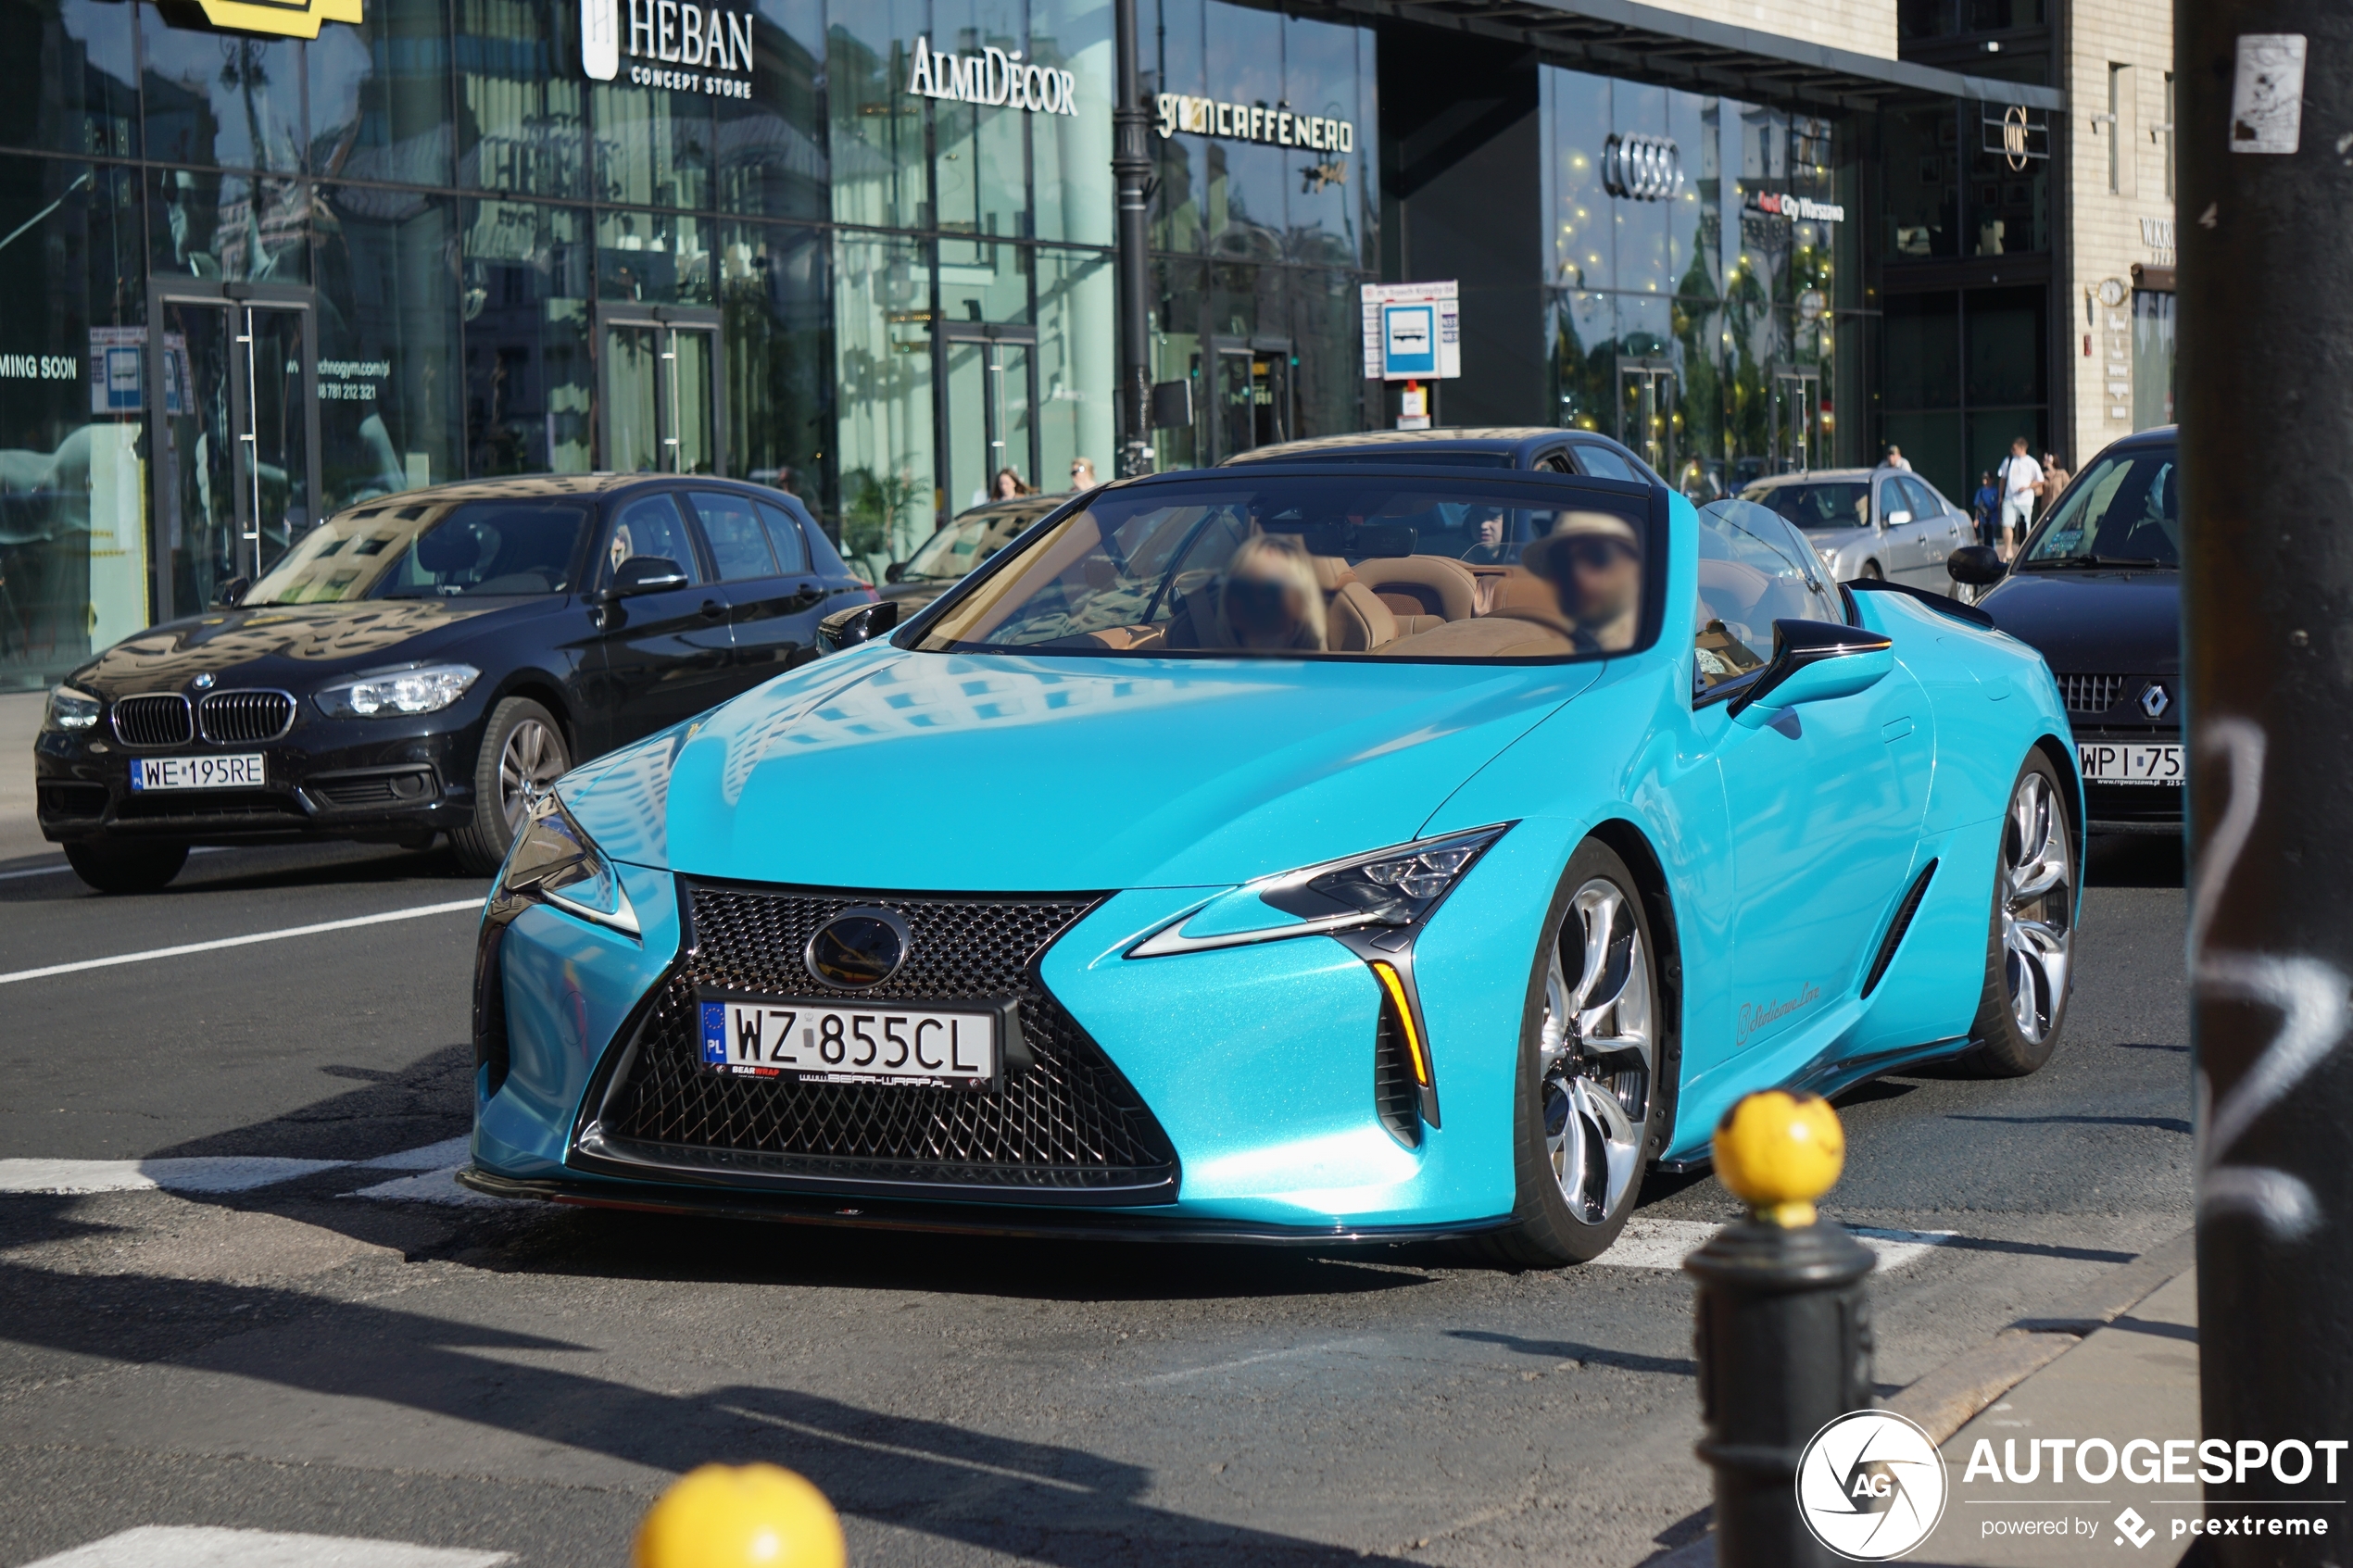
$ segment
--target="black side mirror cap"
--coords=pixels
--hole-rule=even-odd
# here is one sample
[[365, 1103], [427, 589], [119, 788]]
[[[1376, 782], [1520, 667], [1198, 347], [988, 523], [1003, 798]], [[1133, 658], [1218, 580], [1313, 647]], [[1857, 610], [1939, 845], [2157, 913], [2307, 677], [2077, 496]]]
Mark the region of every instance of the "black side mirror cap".
[[689, 579], [678, 563], [667, 558], [649, 556], [631, 556], [615, 568], [611, 583], [603, 596], [609, 601], [636, 595], [665, 591], [688, 586]]
[[1988, 585], [1999, 582], [2009, 569], [1992, 546], [1982, 545], [1968, 545], [1956, 549], [1947, 557], [1946, 569], [1948, 576], [1957, 583], [1977, 586]]
[[1888, 636], [1863, 627], [1795, 619], [1775, 620], [1775, 653], [1750, 686], [1732, 698], [1726, 710], [1736, 719], [1752, 708], [1774, 709], [1800, 702], [1847, 695], [1873, 684], [1893, 667], [1893, 642]]
[[881, 600], [854, 606], [824, 617], [818, 624], [818, 642], [822, 652], [837, 652], [889, 633], [899, 624], [900, 605], [897, 600]]
[[893, 561], [887, 566], [884, 575], [886, 583], [895, 584], [900, 582], [903, 578], [906, 563], [902, 561]]
[[217, 585], [214, 596], [214, 606], [224, 608], [234, 608], [242, 603], [252, 585], [249, 578], [240, 575], [230, 578]]

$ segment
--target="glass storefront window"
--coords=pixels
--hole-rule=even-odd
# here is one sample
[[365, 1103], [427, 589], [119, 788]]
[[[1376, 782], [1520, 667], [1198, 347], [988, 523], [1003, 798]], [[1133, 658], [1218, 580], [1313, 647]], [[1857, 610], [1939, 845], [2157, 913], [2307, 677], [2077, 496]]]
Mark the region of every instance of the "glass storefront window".
[[935, 474], [933, 449], [932, 321], [933, 279], [927, 247], [919, 242], [837, 232], [835, 237], [837, 440], [838, 451], [840, 546], [853, 567], [878, 581], [889, 561], [905, 558], [933, 529], [936, 515], [948, 508], [948, 498]]
[[303, 45], [293, 40], [271, 40], [170, 27], [153, 6], [142, 5], [138, 8], [144, 56], [144, 114], [146, 156], [161, 161], [206, 167], [293, 172], [302, 168], [306, 135], [302, 114]]
[[593, 281], [589, 220], [583, 210], [507, 200], [484, 199], [461, 203], [463, 257], [460, 312], [464, 324], [466, 471], [471, 476], [537, 472], [585, 472], [592, 468], [593, 366], [589, 334]]
[[1045, 67], [1069, 71], [1076, 84], [1076, 114], [1029, 115], [1033, 232], [1038, 239], [1101, 245], [1112, 245], [1114, 221], [1109, 106], [1114, 95], [1111, 7], [1102, 0], [1029, 0], [1029, 58]]
[[325, 27], [306, 48], [310, 169], [342, 178], [439, 185], [452, 182], [448, 23], [443, 0], [371, 0], [361, 24]]
[[460, 476], [462, 370], [458, 350], [460, 247], [453, 199], [366, 186], [327, 186], [318, 190], [318, 374], [324, 512], [370, 497], [445, 482]]
[[149, 575], [141, 418], [145, 411], [145, 298], [140, 283], [139, 186], [132, 173], [61, 160], [0, 159], [0, 233], [22, 232], [0, 252], [0, 292], [39, 307], [17, 313], [5, 374], [0, 374], [0, 493], [6, 493], [6, 529], [0, 529], [0, 684], [38, 684], [148, 623]]
[[[1290, 164], [1297, 183], [1286, 189], [1289, 260], [1307, 266], [1377, 268], [1377, 193], [1372, 189], [1374, 163], [1368, 144], [1377, 139], [1361, 133], [1353, 152], [1291, 150]], [[1285, 101], [1293, 111], [1367, 127], [1378, 122], [1374, 93], [1373, 34], [1366, 29], [1292, 17], [1283, 18]]]
[[1882, 177], [1886, 229], [1883, 252], [1893, 259], [1955, 257], [1963, 254], [1959, 224], [1960, 153], [1956, 116], [1950, 104], [1891, 108], [1881, 115], [1883, 144]]
[[101, 0], [9, 0], [0, 6], [0, 33], [10, 44], [0, 56], [0, 145], [89, 156], [131, 157], [141, 156], [132, 33], [137, 7]]
[[824, 52], [822, 0], [761, 0], [754, 22], [753, 91], [750, 100], [723, 98], [717, 102], [719, 205], [727, 211], [751, 216], [816, 220], [826, 217], [827, 158], [821, 121]]
[[[1191, 382], [1196, 425], [1156, 430], [1153, 433], [1156, 468], [1162, 470], [1200, 466], [1205, 448], [1198, 434], [1199, 421], [1205, 417], [1207, 388], [1202, 380], [1201, 360], [1207, 298], [1207, 268], [1200, 263], [1162, 257], [1154, 265], [1155, 287], [1152, 311], [1153, 378], [1156, 382], [1185, 380]], [[1099, 468], [1099, 477], [1110, 477]]]
[[2175, 295], [2138, 288], [2133, 297], [2133, 423], [2135, 431], [2175, 422]]
[[1074, 458], [1089, 458], [1099, 479], [1109, 479], [1115, 471], [1112, 386], [1098, 369], [1110, 362], [1115, 351], [1115, 282], [1113, 258], [1100, 252], [1039, 251], [1036, 277], [1041, 464], [1031, 483], [1043, 491], [1069, 489], [1069, 470]]
[[[988, 106], [935, 99], [930, 105], [936, 161], [937, 227], [950, 234], [1021, 236], [1028, 232], [1026, 130], [1032, 115]], [[1025, 45], [1019, 0], [935, 0], [932, 34], [941, 47], [967, 56], [991, 48], [1022, 53]]]
[[713, 300], [711, 258], [707, 247], [710, 221], [690, 213], [603, 210], [598, 213], [598, 297], [648, 304], [710, 304]]
[[309, 188], [295, 181], [181, 169], [158, 169], [148, 172], [149, 235], [152, 269], [159, 274], [240, 282], [299, 283], [308, 279], [310, 260], [308, 239]]
[[598, 171], [596, 192], [602, 201], [695, 208], [708, 207], [711, 198], [713, 128], [711, 96], [675, 89], [641, 86], [623, 82], [597, 85], [592, 95]]
[[585, 86], [577, 56], [578, 24], [574, 6], [563, 0], [456, 0], [455, 49], [459, 106], [456, 142], [459, 184], [520, 194], [575, 198], [585, 194]]
[[912, 72], [912, 41], [927, 32], [931, 9], [925, 0], [870, 0], [861, 5], [834, 7], [829, 15], [826, 71], [832, 176], [830, 212], [839, 222], [879, 227], [928, 228], [932, 220], [925, 152], [927, 100], [903, 92]]
[[830, 246], [818, 231], [774, 225], [733, 224], [722, 247], [722, 307], [731, 472], [794, 494], [821, 520], [835, 515], [831, 428], [834, 324], [830, 283]]
[[[2051, 245], [2050, 157], [2015, 155], [2004, 151], [2003, 109], [1994, 105], [1964, 104], [1962, 110], [1969, 141], [1966, 167], [1968, 171], [1969, 255], [1982, 257], [2046, 252]], [[2038, 152], [2048, 147], [2049, 133], [2037, 111], [2028, 144]], [[1997, 150], [1986, 150], [1989, 139]]]

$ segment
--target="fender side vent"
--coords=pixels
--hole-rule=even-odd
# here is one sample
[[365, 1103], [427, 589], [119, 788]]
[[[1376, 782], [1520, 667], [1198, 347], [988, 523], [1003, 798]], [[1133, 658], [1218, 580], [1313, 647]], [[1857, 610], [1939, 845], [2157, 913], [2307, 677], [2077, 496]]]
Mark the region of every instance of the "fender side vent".
[[1860, 993], [1865, 998], [1871, 995], [1888, 970], [1920, 904], [1939, 862], [1931, 860], [1920, 872], [1906, 894], [1874, 958]]
[[1380, 1007], [1375, 1042], [1374, 1089], [1377, 1112], [1385, 1128], [1408, 1148], [1417, 1148], [1423, 1138], [1417, 1090], [1409, 1060], [1404, 1032], [1392, 1002], [1384, 996]]

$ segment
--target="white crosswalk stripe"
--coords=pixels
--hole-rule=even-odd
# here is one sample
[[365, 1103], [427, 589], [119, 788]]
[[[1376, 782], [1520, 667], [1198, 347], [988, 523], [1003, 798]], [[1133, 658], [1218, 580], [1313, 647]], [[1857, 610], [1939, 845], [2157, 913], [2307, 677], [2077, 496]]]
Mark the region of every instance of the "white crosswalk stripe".
[[[1683, 1258], [1705, 1243], [1722, 1227], [1711, 1223], [1651, 1218], [1638, 1214], [1629, 1219], [1615, 1245], [1593, 1261], [1599, 1265], [1680, 1270]], [[1905, 1267], [1958, 1236], [1957, 1232], [1922, 1232], [1850, 1226], [1850, 1231], [1877, 1255], [1879, 1273], [1889, 1273]]]
[[391, 1541], [204, 1526], [141, 1526], [41, 1560], [26, 1568], [493, 1568], [514, 1561], [513, 1553], [433, 1548]]
[[342, 1166], [347, 1161], [260, 1157], [191, 1157], [120, 1160], [0, 1159], [0, 1194], [74, 1194], [149, 1189], [213, 1194], [247, 1191]]

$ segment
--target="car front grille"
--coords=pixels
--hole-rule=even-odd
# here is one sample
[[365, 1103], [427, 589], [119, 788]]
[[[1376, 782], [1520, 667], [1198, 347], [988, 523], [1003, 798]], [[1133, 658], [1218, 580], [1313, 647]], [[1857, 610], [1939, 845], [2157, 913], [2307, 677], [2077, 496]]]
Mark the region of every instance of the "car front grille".
[[[854, 1190], [878, 1186], [983, 1189], [990, 1196], [1032, 1201], [1166, 1202], [1175, 1197], [1176, 1157], [1163, 1129], [1114, 1064], [1044, 986], [1036, 966], [1047, 947], [1094, 906], [1093, 898], [1025, 899], [761, 890], [687, 884], [691, 944], [648, 1010], [581, 1148], [593, 1158], [683, 1169], [728, 1182], [768, 1178]], [[801, 957], [812, 935], [839, 910], [860, 904], [887, 904], [909, 923], [908, 959], [888, 980], [858, 995], [881, 1002], [950, 1002], [1016, 997], [1028, 1064], [1008, 1066], [1000, 1087], [981, 1091], [733, 1078], [702, 1067], [694, 1001], [698, 985], [789, 997], [815, 990]]]
[[1406, 1147], [1419, 1147], [1422, 1135], [1418, 1090], [1411, 1070], [1403, 1025], [1393, 1003], [1384, 997], [1378, 1014], [1374, 1051], [1375, 1073], [1374, 1094], [1377, 1114], [1385, 1127]]
[[2070, 674], [2057, 675], [2066, 709], [2072, 715], [2103, 715], [2115, 706], [2121, 695], [2126, 677], [2114, 674]]
[[193, 738], [192, 714], [186, 697], [178, 694], [151, 694], [120, 698], [113, 704], [112, 721], [117, 738], [125, 746], [138, 747], [162, 747], [185, 745]]
[[241, 690], [208, 693], [197, 704], [197, 723], [205, 740], [216, 745], [253, 745], [279, 739], [292, 727], [296, 709], [293, 697], [284, 692], [263, 690]]

